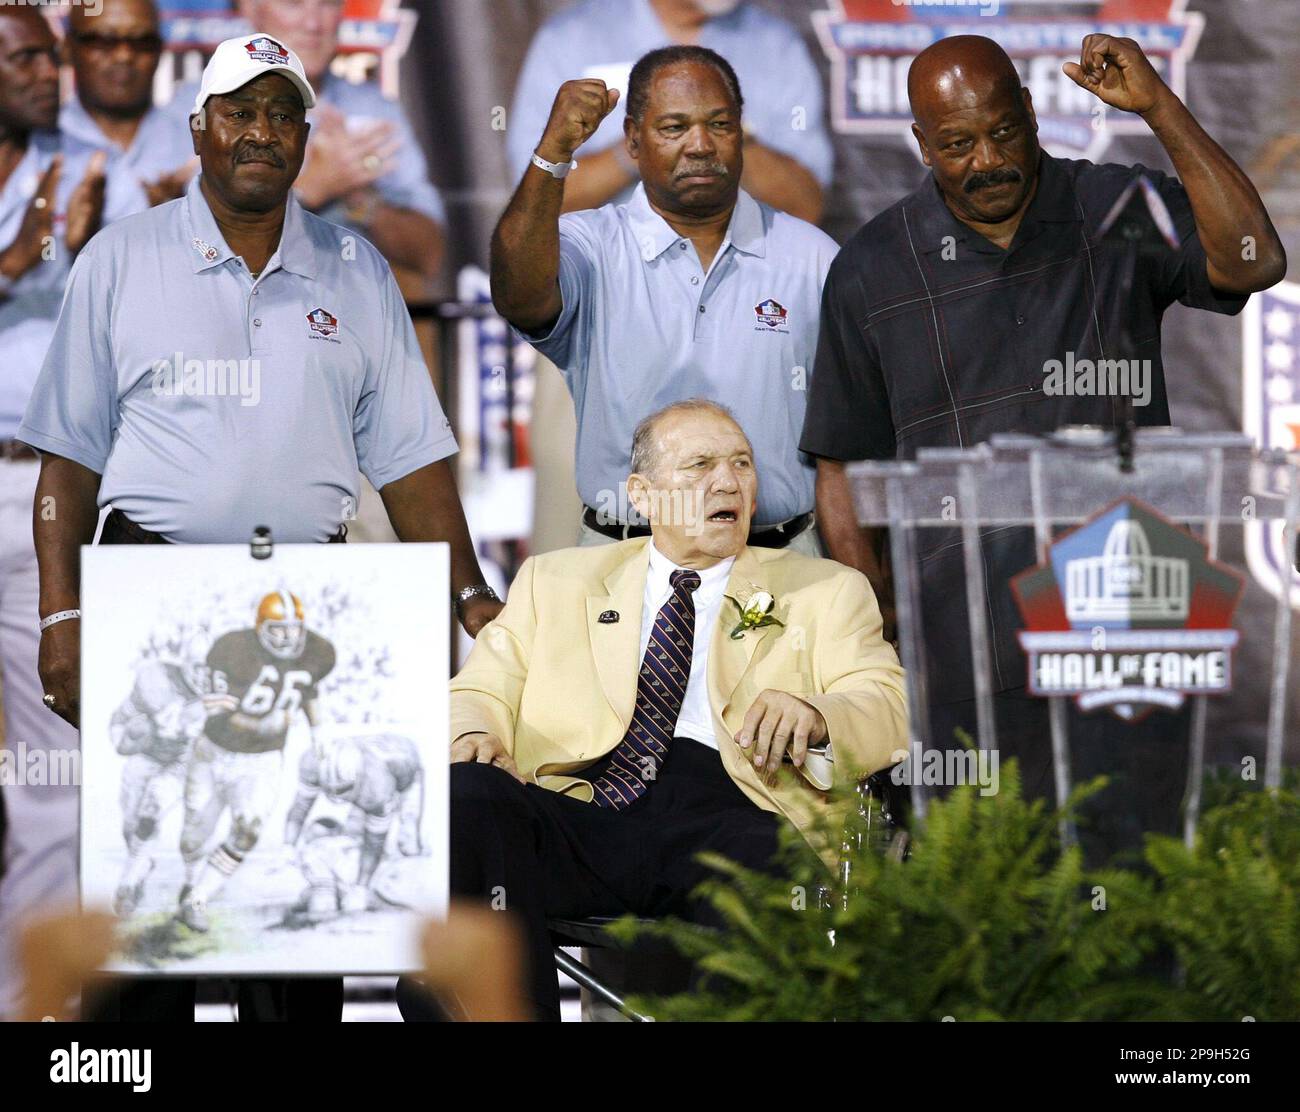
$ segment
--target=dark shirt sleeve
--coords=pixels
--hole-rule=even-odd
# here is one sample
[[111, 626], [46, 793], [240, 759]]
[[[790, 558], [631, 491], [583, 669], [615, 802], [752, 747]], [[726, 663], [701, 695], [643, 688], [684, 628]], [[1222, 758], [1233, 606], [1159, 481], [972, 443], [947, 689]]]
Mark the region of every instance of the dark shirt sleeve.
[[220, 636], [210, 649], [206, 661], [210, 676], [221, 675], [223, 680], [227, 685], [226, 692], [241, 699], [248, 684], [243, 683], [239, 690], [235, 690], [236, 685], [240, 685], [239, 666], [239, 656], [237, 638], [228, 633]]
[[309, 689], [304, 692], [304, 701], [317, 698], [319, 685], [334, 669], [336, 662], [336, 652], [331, 642], [322, 636], [313, 634], [310, 639], [310, 646], [311, 657], [306, 666], [312, 677]]
[[874, 341], [863, 325], [866, 313], [859, 277], [854, 270], [856, 253], [845, 248], [831, 267], [823, 291], [819, 336], [800, 446], [802, 452], [837, 460], [892, 459], [896, 453], [895, 434], [886, 383]]
[[[238, 656], [236, 638], [228, 632], [217, 639], [209, 651], [206, 661], [213, 690], [219, 693], [228, 694], [241, 702], [247, 688], [247, 682], [238, 673]], [[221, 744], [229, 743], [232, 732], [230, 721], [234, 711], [219, 710], [209, 715], [204, 728], [207, 736]], [[219, 673], [221, 677], [220, 683], [215, 679]]]
[[1207, 271], [1207, 257], [1198, 236], [1190, 202], [1185, 189], [1177, 179], [1159, 172], [1137, 167], [1152, 181], [1169, 211], [1181, 243], [1179, 250], [1168, 252], [1157, 271], [1158, 299], [1162, 308], [1177, 301], [1186, 306], [1231, 315], [1241, 312], [1250, 295], [1218, 291], [1211, 285]]

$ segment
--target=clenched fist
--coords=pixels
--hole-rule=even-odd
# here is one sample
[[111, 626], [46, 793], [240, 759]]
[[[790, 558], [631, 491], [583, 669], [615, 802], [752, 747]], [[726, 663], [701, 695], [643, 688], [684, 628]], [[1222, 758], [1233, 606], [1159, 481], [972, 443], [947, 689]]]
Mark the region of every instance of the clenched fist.
[[1140, 114], [1150, 111], [1168, 90], [1138, 43], [1132, 39], [1115, 37], [1104, 34], [1090, 34], [1083, 39], [1079, 63], [1069, 62], [1063, 64], [1063, 71], [1077, 84], [1093, 93], [1106, 104], [1119, 109]]
[[572, 160], [574, 152], [591, 137], [618, 102], [620, 94], [617, 89], [608, 89], [604, 82], [597, 78], [566, 81], [559, 89], [537, 151], [542, 158], [550, 162], [565, 163]]

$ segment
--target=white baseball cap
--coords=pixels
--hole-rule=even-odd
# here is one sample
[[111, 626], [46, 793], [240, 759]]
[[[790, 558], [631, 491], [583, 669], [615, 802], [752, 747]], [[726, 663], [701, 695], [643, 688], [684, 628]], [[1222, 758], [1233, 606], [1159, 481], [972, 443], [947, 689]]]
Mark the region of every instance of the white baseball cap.
[[200, 112], [208, 97], [229, 93], [270, 72], [278, 72], [294, 83], [302, 94], [305, 108], [312, 108], [316, 103], [316, 96], [297, 54], [279, 41], [262, 33], [255, 33], [228, 39], [219, 43], [204, 70], [191, 114]]

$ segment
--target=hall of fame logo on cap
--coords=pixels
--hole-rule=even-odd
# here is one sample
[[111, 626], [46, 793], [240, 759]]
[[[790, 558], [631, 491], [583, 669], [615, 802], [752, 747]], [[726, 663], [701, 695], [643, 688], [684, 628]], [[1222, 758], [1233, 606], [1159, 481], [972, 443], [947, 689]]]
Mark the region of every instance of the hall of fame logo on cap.
[[833, 128], [840, 133], [899, 135], [917, 153], [909, 134], [912, 121], [906, 90], [907, 71], [916, 54], [941, 38], [969, 34], [995, 39], [1010, 55], [1032, 97], [1042, 144], [1051, 152], [1096, 160], [1114, 135], [1150, 135], [1146, 124], [1137, 116], [1105, 108], [1093, 94], [1077, 86], [1060, 68], [1065, 61], [1078, 61], [1082, 40], [1086, 34], [1103, 33], [1137, 40], [1157, 71], [1181, 99], [1185, 93], [1185, 70], [1205, 23], [1201, 13], [1184, 11], [1188, 0], [970, 0], [966, 3], [887, 0], [828, 0], [828, 10], [811, 13], [820, 43], [831, 64], [830, 100]]
[[754, 307], [756, 319], [760, 327], [756, 331], [770, 330], [787, 331], [788, 310], [773, 298], [768, 298]]
[[[316, 307], [308, 313], [306, 318], [312, 331], [317, 338], [332, 339], [338, 331], [338, 319], [323, 307]], [[340, 342], [336, 340], [332, 342]]]
[[1130, 498], [1112, 504], [1081, 526], [1062, 535], [1051, 545], [1047, 562], [1014, 576], [1010, 583], [1027, 629], [1017, 634], [1028, 659], [1028, 688], [1037, 697], [1073, 695], [1082, 711], [1106, 707], [1125, 720], [1133, 720], [1153, 709], [1178, 710], [1188, 694], [1225, 694], [1231, 690], [1231, 654], [1240, 636], [1230, 624], [1245, 580], [1229, 567], [1209, 559], [1205, 543], [1140, 501]]
[[[1300, 283], [1284, 282], [1266, 291], [1252, 295], [1243, 312], [1243, 427], [1261, 448], [1300, 453]], [[1300, 575], [1285, 554], [1282, 522], [1247, 522], [1244, 530], [1247, 564], [1252, 574], [1275, 598], [1281, 596], [1283, 583], [1290, 579], [1292, 590], [1300, 589]], [[1264, 469], [1266, 482], [1281, 476]]]
[[266, 36], [259, 36], [246, 43], [245, 48], [252, 60], [274, 65], [289, 65], [289, 55], [287, 49], [280, 43]]

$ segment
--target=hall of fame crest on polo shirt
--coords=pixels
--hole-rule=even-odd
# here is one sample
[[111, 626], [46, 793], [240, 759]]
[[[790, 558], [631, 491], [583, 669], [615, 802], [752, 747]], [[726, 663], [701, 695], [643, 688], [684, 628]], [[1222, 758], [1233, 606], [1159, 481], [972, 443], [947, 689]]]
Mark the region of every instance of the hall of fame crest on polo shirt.
[[246, 545], [94, 546], [83, 550], [81, 890], [85, 908], [112, 908], [119, 918], [111, 970], [140, 975], [390, 974], [419, 969], [418, 931], [425, 917], [444, 915], [448, 894], [448, 554], [444, 544], [277, 545], [268, 559], [254, 559]]
[[[1262, 448], [1300, 454], [1300, 284], [1287, 282], [1251, 296], [1242, 314], [1243, 340], [1243, 428]], [[1284, 553], [1283, 522], [1247, 522], [1245, 528], [1246, 563], [1255, 579], [1276, 598], [1281, 596], [1282, 586], [1289, 578], [1292, 591], [1300, 591], [1300, 574], [1294, 568], [1294, 553], [1289, 561]], [[1268, 482], [1275, 477], [1265, 472]]]

